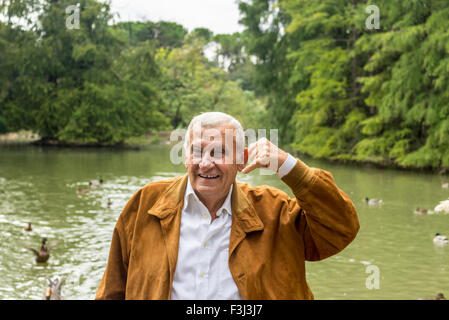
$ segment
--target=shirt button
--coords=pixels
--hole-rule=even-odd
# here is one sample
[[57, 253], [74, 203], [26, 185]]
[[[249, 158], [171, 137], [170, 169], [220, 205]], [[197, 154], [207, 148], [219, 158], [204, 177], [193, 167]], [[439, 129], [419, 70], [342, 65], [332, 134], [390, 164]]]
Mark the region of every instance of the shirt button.
[[204, 273], [202, 271], [200, 274], [200, 277], [204, 277]]
[[208, 247], [207, 246], [207, 242], [204, 242], [203, 245], [204, 248]]

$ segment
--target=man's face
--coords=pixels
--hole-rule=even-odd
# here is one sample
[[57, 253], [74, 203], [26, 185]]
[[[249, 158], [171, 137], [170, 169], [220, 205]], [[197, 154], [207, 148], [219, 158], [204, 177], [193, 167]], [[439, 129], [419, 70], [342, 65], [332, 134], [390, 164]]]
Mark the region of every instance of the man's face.
[[221, 125], [213, 127], [194, 127], [190, 133], [190, 144], [185, 152], [186, 156], [185, 165], [193, 188], [200, 200], [207, 199], [219, 199], [226, 196], [235, 179], [237, 172], [243, 169], [244, 163], [236, 164], [236, 158], [235, 129], [228, 125]]

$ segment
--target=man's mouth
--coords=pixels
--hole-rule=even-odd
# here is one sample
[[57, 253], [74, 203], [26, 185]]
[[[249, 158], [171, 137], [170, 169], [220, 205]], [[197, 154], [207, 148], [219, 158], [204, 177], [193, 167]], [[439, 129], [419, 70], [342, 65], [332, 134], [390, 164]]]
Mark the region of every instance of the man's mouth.
[[220, 177], [219, 175], [206, 175], [200, 174], [198, 175], [202, 178], [209, 179], [216, 179]]

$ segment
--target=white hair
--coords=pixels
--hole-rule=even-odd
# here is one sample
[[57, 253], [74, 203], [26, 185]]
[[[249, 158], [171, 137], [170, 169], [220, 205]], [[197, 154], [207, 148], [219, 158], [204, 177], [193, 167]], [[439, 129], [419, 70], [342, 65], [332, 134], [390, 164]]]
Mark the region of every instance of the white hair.
[[185, 151], [189, 150], [190, 142], [190, 132], [193, 128], [194, 125], [198, 125], [198, 123], [203, 127], [213, 127], [221, 125], [229, 125], [235, 129], [236, 147], [237, 150], [243, 150], [245, 143], [245, 134], [242, 126], [238, 120], [231, 116], [227, 114], [220, 112], [207, 112], [199, 115], [193, 118], [190, 123], [185, 134], [184, 143], [184, 149]]

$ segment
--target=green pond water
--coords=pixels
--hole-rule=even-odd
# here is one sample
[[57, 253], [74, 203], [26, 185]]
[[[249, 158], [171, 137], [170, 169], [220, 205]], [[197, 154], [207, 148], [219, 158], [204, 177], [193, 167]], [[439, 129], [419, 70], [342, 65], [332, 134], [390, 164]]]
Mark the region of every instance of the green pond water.
[[[185, 174], [184, 166], [170, 163], [170, 146], [149, 146], [143, 150], [67, 149], [45, 148], [26, 146], [0, 146], [0, 299], [41, 299], [46, 286], [46, 278], [63, 278], [65, 282], [62, 293], [66, 299], [93, 299], [106, 264], [113, 227], [124, 205], [131, 195], [148, 182]], [[308, 165], [331, 171], [338, 185], [351, 197], [359, 213], [361, 228], [357, 237], [346, 249], [337, 255], [320, 262], [307, 262], [307, 278], [316, 299], [414, 299], [433, 296], [440, 291], [449, 297], [449, 247], [436, 247], [432, 240], [436, 232], [449, 236], [449, 214], [439, 214], [417, 216], [413, 212], [416, 207], [433, 208], [441, 201], [449, 198], [449, 190], [441, 188], [442, 178], [434, 174], [340, 165], [309, 159], [303, 159]], [[267, 184], [291, 193], [277, 176], [260, 175], [258, 170], [248, 175], [239, 174], [236, 179], [255, 185]], [[48, 263], [36, 263], [33, 254], [22, 246], [39, 247], [42, 236], [59, 243], [53, 249]], [[89, 180], [104, 178], [103, 186], [84, 195], [78, 195], [75, 189], [87, 187]], [[365, 196], [384, 199], [381, 207], [368, 207], [363, 200]], [[375, 274], [370, 267], [378, 271], [378, 288], [367, 285]], [[33, 223], [33, 232], [23, 231], [28, 221]]]

